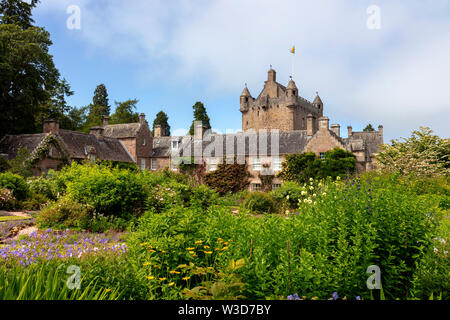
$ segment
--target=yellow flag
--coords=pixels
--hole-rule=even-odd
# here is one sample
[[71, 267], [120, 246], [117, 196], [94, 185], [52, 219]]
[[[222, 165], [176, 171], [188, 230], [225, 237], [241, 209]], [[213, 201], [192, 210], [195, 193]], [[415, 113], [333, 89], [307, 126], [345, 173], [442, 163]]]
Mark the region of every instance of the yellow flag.
[[295, 54], [295, 46], [293, 46], [290, 51], [291, 53]]

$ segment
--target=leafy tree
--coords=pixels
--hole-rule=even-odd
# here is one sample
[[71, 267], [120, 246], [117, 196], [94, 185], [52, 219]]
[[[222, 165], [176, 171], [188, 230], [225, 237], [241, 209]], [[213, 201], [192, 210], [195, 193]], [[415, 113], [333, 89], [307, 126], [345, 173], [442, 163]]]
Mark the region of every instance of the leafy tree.
[[60, 122], [61, 123], [61, 127], [66, 129], [69, 130], [78, 131], [82, 130], [85, 125], [87, 117], [87, 111], [88, 107], [86, 106], [84, 107], [72, 107], [69, 111], [63, 118]]
[[443, 174], [448, 174], [450, 171], [450, 139], [442, 139], [438, 136], [433, 134], [433, 131], [427, 127], [420, 127], [419, 130], [412, 131], [412, 137], [401, 140], [391, 140], [391, 145], [387, 144], [383, 146], [381, 151], [376, 154], [377, 165], [377, 169], [382, 172], [396, 172], [406, 175], [413, 173], [418, 176], [431, 176]]
[[10, 167], [8, 162], [5, 157], [4, 158], [1, 154], [0, 156], [0, 173], [7, 171]]
[[228, 193], [235, 193], [243, 190], [247, 188], [250, 182], [249, 179], [251, 176], [247, 169], [247, 164], [238, 164], [235, 159], [234, 164], [226, 164], [226, 160], [224, 159], [222, 164], [219, 164], [216, 171], [211, 172], [205, 175], [204, 180], [209, 187], [213, 188], [222, 195]]
[[0, 0], [0, 24], [14, 24], [19, 26], [23, 29], [27, 29], [33, 26], [34, 20], [32, 19], [32, 15], [31, 11], [39, 2], [39, 0], [24, 1], [22, 0]]
[[277, 175], [285, 181], [305, 182], [312, 178], [325, 178], [329, 176], [334, 178], [348, 174], [352, 174], [355, 170], [356, 166], [356, 160], [353, 154], [339, 148], [336, 148], [324, 153], [324, 159], [320, 159], [313, 152], [309, 152], [300, 154], [295, 154], [287, 155], [285, 160], [282, 165], [282, 171]]
[[89, 106], [89, 113], [87, 117], [87, 123], [88, 127], [95, 125], [99, 125], [102, 121], [103, 116], [108, 116], [110, 113], [110, 109], [108, 95], [106, 87], [104, 84], [100, 84], [95, 89], [92, 103]]
[[152, 134], [154, 135], [154, 129], [156, 125], [161, 125], [164, 131], [164, 136], [170, 136], [170, 126], [168, 123], [168, 117], [166, 113], [162, 111], [160, 111], [156, 116], [156, 117], [153, 123], [153, 130]]
[[190, 128], [189, 134], [193, 136], [195, 129], [195, 121], [201, 121], [203, 125], [204, 127], [205, 125], [206, 129], [211, 129], [210, 120], [209, 116], [207, 114], [206, 109], [203, 104], [202, 102], [196, 102], [193, 107], [194, 113], [194, 119]]
[[49, 33], [41, 28], [33, 27], [23, 30], [20, 26], [12, 24], [0, 24], [0, 31], [0, 137], [7, 133], [14, 134], [36, 132], [43, 127], [38, 127], [39, 119], [35, 119], [48, 107], [51, 98], [61, 84], [59, 80], [59, 73], [53, 62], [53, 58], [49, 53], [49, 47], [52, 43], [49, 38]]
[[27, 147], [25, 147], [20, 149], [19, 148], [16, 158], [13, 159], [9, 161], [8, 162], [10, 168], [8, 171], [13, 172], [11, 173], [17, 174], [23, 177], [30, 177], [32, 174], [32, 169], [30, 163], [29, 164], [30, 153]]
[[139, 120], [139, 114], [133, 110], [136, 110], [136, 105], [139, 101], [135, 99], [133, 100], [128, 100], [124, 102], [115, 102], [116, 106], [116, 108], [115, 113], [111, 115], [111, 123], [118, 124], [131, 123], [138, 122]]
[[375, 130], [371, 124], [368, 124], [363, 130], [363, 132], [374, 132]]

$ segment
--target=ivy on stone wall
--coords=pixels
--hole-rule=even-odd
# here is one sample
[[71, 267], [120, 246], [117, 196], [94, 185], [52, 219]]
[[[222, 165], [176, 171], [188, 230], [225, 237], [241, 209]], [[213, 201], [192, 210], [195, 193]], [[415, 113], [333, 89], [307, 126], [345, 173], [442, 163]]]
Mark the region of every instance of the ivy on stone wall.
[[50, 149], [54, 145], [59, 152], [63, 157], [57, 159], [63, 161], [64, 165], [69, 163], [68, 152], [65, 147], [61, 144], [60, 140], [53, 134], [48, 134], [44, 139], [32, 153], [28, 161], [30, 165], [34, 165], [49, 155]]

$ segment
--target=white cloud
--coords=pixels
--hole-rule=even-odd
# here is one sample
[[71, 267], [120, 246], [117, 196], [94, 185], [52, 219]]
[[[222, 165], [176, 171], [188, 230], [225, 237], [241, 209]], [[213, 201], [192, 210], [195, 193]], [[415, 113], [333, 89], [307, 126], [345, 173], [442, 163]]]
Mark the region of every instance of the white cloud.
[[381, 30], [370, 30], [366, 27], [368, 2], [324, 0], [320, 1], [226, 0], [169, 1], [75, 0], [45, 0], [42, 10], [60, 10], [66, 5], [79, 3], [82, 8], [82, 36], [91, 49], [101, 56], [142, 62], [142, 69], [135, 72], [145, 75], [147, 81], [160, 81], [188, 87], [201, 82], [212, 94], [240, 94], [245, 81], [255, 97], [263, 85], [269, 64], [274, 64], [280, 82], [287, 83], [291, 68], [290, 46], [295, 44], [297, 49], [295, 78], [301, 94], [311, 100], [316, 90], [320, 91], [325, 104], [329, 103], [333, 116], [341, 113], [351, 117], [353, 121], [383, 123], [387, 132], [397, 135], [405, 135], [422, 124], [429, 124], [441, 134], [449, 137], [450, 79], [450, 37], [449, 1], [443, 0], [398, 2], [381, 0], [376, 1], [381, 9]]

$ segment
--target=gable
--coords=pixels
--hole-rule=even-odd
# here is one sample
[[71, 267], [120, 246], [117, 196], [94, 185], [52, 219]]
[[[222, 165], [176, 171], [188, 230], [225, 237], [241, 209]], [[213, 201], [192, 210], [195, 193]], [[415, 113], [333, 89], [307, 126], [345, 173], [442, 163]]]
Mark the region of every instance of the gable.
[[307, 143], [304, 150], [306, 152], [313, 152], [317, 154], [331, 150], [337, 147], [346, 150], [344, 143], [338, 136], [331, 131], [327, 129], [328, 130], [318, 130], [310, 139]]

